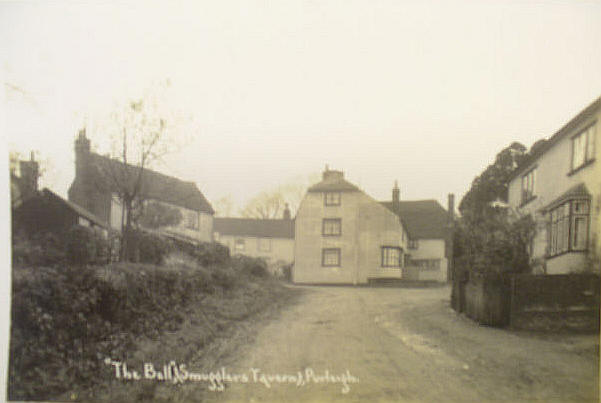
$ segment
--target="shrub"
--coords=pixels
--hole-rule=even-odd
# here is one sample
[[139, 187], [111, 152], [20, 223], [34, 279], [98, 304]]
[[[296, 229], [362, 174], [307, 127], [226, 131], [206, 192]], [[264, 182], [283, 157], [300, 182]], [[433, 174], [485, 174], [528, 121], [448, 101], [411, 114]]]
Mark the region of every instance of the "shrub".
[[256, 258], [243, 255], [237, 255], [231, 259], [234, 270], [239, 273], [243, 275], [255, 277], [265, 277], [269, 276], [269, 272], [267, 269], [267, 265], [266, 261], [262, 258]]
[[65, 244], [65, 251], [68, 263], [78, 265], [84, 265], [90, 263], [97, 263], [105, 257], [108, 246], [100, 233], [89, 227], [85, 227], [81, 225], [74, 225], [67, 233], [67, 238]]
[[64, 245], [64, 241], [56, 234], [49, 232], [41, 232], [29, 238], [23, 235], [13, 235], [12, 244], [12, 258], [14, 263], [18, 265], [37, 266], [49, 266], [64, 262], [65, 258]]
[[137, 244], [139, 251], [139, 261], [143, 263], [157, 264], [158, 265], [162, 264], [164, 259], [171, 250], [172, 248], [169, 240], [154, 234], [138, 231], [137, 234]]

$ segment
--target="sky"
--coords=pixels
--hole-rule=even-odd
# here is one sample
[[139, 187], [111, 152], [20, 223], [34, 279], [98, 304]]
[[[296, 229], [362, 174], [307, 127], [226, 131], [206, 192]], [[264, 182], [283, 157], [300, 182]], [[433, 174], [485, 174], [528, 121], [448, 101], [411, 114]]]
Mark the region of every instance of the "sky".
[[458, 203], [474, 179], [504, 147], [517, 140], [528, 147], [538, 139], [550, 136], [601, 94], [601, 1], [468, 1], [331, 0], [283, 1], [240, 1], [158, 2], [0, 2], [0, 78], [3, 83], [0, 112], [0, 128], [7, 148], [26, 156], [34, 149], [45, 170], [40, 183], [65, 196], [74, 176], [73, 141], [79, 129], [85, 126], [95, 152], [108, 152], [112, 112], [154, 90], [167, 80], [170, 84], [160, 99], [170, 134], [178, 139], [178, 150], [166, 156], [154, 169], [195, 183], [211, 202], [229, 195], [240, 208], [254, 194], [320, 173], [325, 166], [344, 171], [346, 178], [378, 200], [390, 199], [394, 180], [399, 182], [402, 200], [436, 199], [445, 207], [448, 193], [455, 193]]

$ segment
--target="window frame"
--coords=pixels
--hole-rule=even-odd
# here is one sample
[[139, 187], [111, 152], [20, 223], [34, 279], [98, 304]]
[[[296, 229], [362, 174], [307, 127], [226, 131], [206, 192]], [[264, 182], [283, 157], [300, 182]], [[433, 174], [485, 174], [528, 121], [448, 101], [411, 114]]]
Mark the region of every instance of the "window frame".
[[[570, 175], [589, 165], [590, 164], [595, 161], [595, 149], [597, 145], [595, 144], [596, 124], [597, 122], [595, 121], [578, 132], [578, 133], [571, 137], [571, 149], [570, 170], [567, 175]], [[577, 149], [576, 144], [577, 140], [583, 137], [584, 135], [584, 141], [583, 145], [584, 149], [582, 152], [582, 161], [577, 166], [575, 159]]]
[[[387, 246], [381, 246], [381, 267], [386, 268], [402, 268], [402, 264], [403, 248], [396, 246]], [[390, 264], [389, 261], [391, 256], [386, 252], [391, 252], [394, 251], [398, 252], [398, 255], [396, 264]]]
[[537, 166], [531, 168], [521, 176], [521, 206], [525, 205], [536, 198], [535, 192], [536, 180], [536, 172]]
[[[238, 238], [234, 239], [234, 251], [237, 252], [245, 251], [246, 249], [246, 243], [244, 238]], [[243, 246], [240, 248], [239, 249], [238, 245], [239, 245]]]
[[185, 221], [184, 227], [187, 229], [198, 231], [200, 228], [199, 216], [200, 216], [199, 212], [192, 210], [189, 210], [185, 211], [185, 219], [182, 221]]
[[419, 244], [418, 239], [408, 239], [408, 249], [410, 249], [415, 250], [419, 248]]
[[[322, 267], [341, 267], [341, 249], [339, 248], [322, 248], [322, 262], [321, 260]], [[336, 259], [337, 263], [333, 264], [326, 264], [326, 254], [332, 252], [336, 253]]]
[[[587, 252], [590, 238], [590, 199], [586, 198], [573, 198], [567, 200], [548, 210], [547, 231], [547, 244], [546, 257], [551, 258], [573, 252]], [[584, 212], [575, 211], [576, 203], [582, 203], [585, 208]], [[580, 232], [576, 231], [576, 222], [584, 222], [584, 229]], [[577, 238], [579, 234], [584, 234], [584, 238], [577, 242]]]
[[[327, 206], [340, 206], [341, 204], [341, 192], [336, 192], [331, 191], [327, 192], [324, 192], [324, 205]], [[332, 196], [337, 196], [334, 201], [330, 200], [331, 195]]]
[[[342, 234], [342, 229], [341, 218], [323, 218], [322, 221], [322, 236], [341, 236]], [[326, 232], [327, 225], [328, 223], [333, 224], [337, 224], [338, 231], [336, 232]]]

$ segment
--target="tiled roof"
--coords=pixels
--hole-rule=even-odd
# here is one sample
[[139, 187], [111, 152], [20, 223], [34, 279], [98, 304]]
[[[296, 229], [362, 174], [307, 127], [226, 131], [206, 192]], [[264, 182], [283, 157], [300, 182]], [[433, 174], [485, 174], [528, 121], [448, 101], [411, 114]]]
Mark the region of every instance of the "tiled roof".
[[109, 224], [92, 213], [76, 204], [69, 201], [61, 197], [47, 188], [44, 188], [42, 192], [43, 195], [49, 198], [54, 199], [63, 204], [70, 209], [76, 213], [80, 216], [85, 218], [97, 225], [105, 228], [109, 228]]
[[329, 171], [339, 173], [339, 175], [324, 175], [324, 179], [320, 182], [308, 188], [307, 192], [320, 192], [333, 191], [337, 192], [354, 191], [359, 191], [359, 188], [344, 179], [341, 172], [335, 171]]
[[[160, 201], [193, 210], [214, 214], [214, 211], [211, 205], [193, 182], [189, 182], [165, 175], [149, 169], [144, 169], [143, 174], [141, 194], [146, 198]], [[120, 161], [99, 155], [94, 153], [90, 153], [91, 161], [95, 168], [96, 174], [104, 178], [104, 184], [115, 191], [117, 186], [115, 181], [111, 176], [122, 175], [124, 164]], [[128, 173], [127, 177], [131, 178], [132, 184], [137, 176], [137, 170], [140, 168], [127, 164]]]
[[[448, 221], [448, 212], [435, 200], [419, 200], [417, 201], [400, 201], [400, 217], [408, 232], [410, 237], [414, 239], [440, 239], [445, 238]], [[380, 202], [390, 210], [394, 212], [392, 201]]]
[[561, 139], [570, 134], [572, 130], [578, 126], [583, 120], [592, 116], [601, 106], [601, 97], [599, 97], [566, 124], [546, 141], [536, 152], [529, 156], [513, 171], [508, 180], [508, 182], [515, 178], [526, 169], [543, 154]]
[[567, 200], [580, 198], [582, 199], [586, 198], [590, 198], [590, 194], [584, 183], [580, 183], [573, 186], [566, 191], [557, 198], [542, 209], [540, 209], [544, 212], [554, 208], [558, 206]]
[[294, 221], [285, 219], [263, 219], [241, 218], [223, 218], [215, 217], [213, 226], [214, 231], [221, 235], [242, 236], [273, 238], [288, 238], [293, 239], [295, 230]]

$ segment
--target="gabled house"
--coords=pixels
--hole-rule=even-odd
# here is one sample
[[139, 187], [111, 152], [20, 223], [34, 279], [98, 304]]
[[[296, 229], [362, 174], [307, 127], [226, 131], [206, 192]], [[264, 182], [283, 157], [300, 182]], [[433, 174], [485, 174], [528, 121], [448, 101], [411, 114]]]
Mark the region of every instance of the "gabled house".
[[284, 266], [291, 264], [294, 259], [294, 233], [295, 223], [290, 216], [290, 211], [286, 208], [283, 219], [226, 218], [218, 217], [214, 218], [214, 240], [228, 247], [232, 255], [243, 255], [262, 258], [266, 260], [268, 267], [272, 272], [276, 272]]
[[508, 184], [508, 204], [521, 214], [530, 214], [538, 224], [534, 241], [531, 247], [531, 256], [536, 264], [534, 269], [536, 273], [559, 274], [581, 271], [590, 266], [599, 271], [599, 257], [601, 257], [601, 165], [599, 161], [601, 157], [601, 96], [578, 114], [538, 147], [513, 173]]
[[[435, 200], [401, 201], [399, 187], [395, 184], [390, 202], [378, 202], [366, 194], [353, 184], [345, 180], [343, 172], [325, 169], [322, 180], [309, 188], [299, 207], [295, 221], [295, 255], [292, 278], [295, 283], [324, 284], [365, 284], [373, 281], [395, 279], [445, 282], [447, 277], [450, 225], [453, 213], [447, 213]], [[453, 211], [453, 196], [449, 195], [450, 211]]]
[[403, 280], [446, 282], [449, 278], [449, 263], [452, 251], [450, 246], [451, 238], [451, 230], [453, 222], [454, 200], [454, 194], [448, 194], [448, 212], [435, 200], [400, 201], [398, 188], [396, 184], [393, 193], [393, 201], [381, 203], [397, 214], [407, 229], [409, 238], [406, 263], [403, 269]]
[[[75, 178], [68, 192], [69, 200], [78, 205], [83, 207], [102, 219], [109, 223], [110, 229], [121, 230], [125, 215], [118, 196], [119, 187], [117, 180], [124, 178], [136, 178], [139, 167], [127, 165], [120, 161], [91, 152], [89, 139], [85, 136], [85, 130], [81, 130], [75, 142], [75, 163], [76, 169]], [[213, 230], [213, 219], [214, 211], [211, 205], [193, 182], [188, 182], [153, 171], [145, 168], [142, 172], [142, 179], [140, 185], [140, 194], [145, 203], [155, 202], [179, 210], [183, 218], [178, 225], [164, 227], [160, 228], [160, 232], [170, 235], [194, 241], [212, 242]]]

